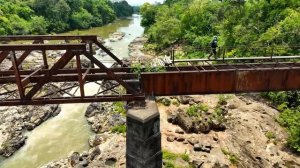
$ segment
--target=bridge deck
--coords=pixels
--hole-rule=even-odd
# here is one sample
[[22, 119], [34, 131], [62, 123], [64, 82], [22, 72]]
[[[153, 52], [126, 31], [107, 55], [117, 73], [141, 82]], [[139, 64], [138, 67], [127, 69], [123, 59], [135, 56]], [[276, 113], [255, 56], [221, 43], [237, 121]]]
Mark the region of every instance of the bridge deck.
[[[216, 60], [201, 59], [175, 60], [171, 63], [163, 61], [159, 61], [162, 65], [166, 64], [166, 72], [151, 72], [133, 73], [134, 69], [128, 67], [97, 40], [97, 36], [0, 36], [0, 41], [10, 42], [11, 41], [32, 41], [32, 44], [15, 45], [9, 44], [0, 45], [0, 65], [7, 64], [0, 69], [0, 106], [29, 105], [35, 105], [65, 103], [101, 102], [108, 101], [122, 101], [143, 100], [148, 96], [180, 95], [197, 94], [230, 93], [271, 91], [288, 90], [296, 90], [300, 89], [300, 65], [299, 60], [300, 56], [286, 56], [231, 58], [220, 58]], [[100, 61], [93, 56], [93, 45], [97, 46], [109, 55], [120, 66], [115, 68], [108, 68]], [[85, 95], [84, 84], [94, 82], [103, 88], [92, 95]], [[42, 59], [39, 63], [35, 62], [31, 65], [24, 65], [28, 56], [34, 51], [40, 51], [35, 53], [34, 57], [40, 54]], [[47, 51], [56, 51], [60, 50], [57, 59], [51, 60], [47, 56]], [[63, 40], [66, 44], [44, 44], [46, 40]], [[68, 92], [73, 88], [80, 89], [80, 97]], [[193, 65], [185, 66], [175, 66], [180, 62], [189, 62]], [[83, 58], [89, 63], [88, 67], [83, 67]], [[126, 92], [116, 90], [120, 85]], [[69, 44], [71, 40], [76, 40], [78, 44]], [[100, 82], [101, 81], [109, 81], [109, 86]], [[196, 62], [201, 62], [201, 65], [194, 65]], [[255, 62], [257, 63], [245, 63], [246, 61]], [[68, 97], [60, 96], [67, 93]], [[47, 90], [49, 87], [54, 90]], [[68, 64], [72, 64], [71, 68]]]

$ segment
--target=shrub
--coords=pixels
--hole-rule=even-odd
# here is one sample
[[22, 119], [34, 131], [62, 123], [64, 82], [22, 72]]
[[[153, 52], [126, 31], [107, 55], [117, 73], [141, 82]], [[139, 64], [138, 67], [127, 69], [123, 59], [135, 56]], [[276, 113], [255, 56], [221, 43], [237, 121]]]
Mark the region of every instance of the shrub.
[[187, 162], [189, 162], [190, 159], [188, 154], [184, 153], [179, 154], [173, 153], [169, 151], [165, 150], [163, 150], [163, 159], [165, 163], [165, 167], [173, 168], [177, 167], [171, 162], [174, 162], [177, 158], [181, 158], [183, 160]]
[[269, 131], [265, 133], [265, 136], [269, 139], [275, 139], [276, 137], [275, 133], [271, 131]]
[[234, 154], [230, 152], [223, 148], [220, 150], [224, 153], [223, 154], [227, 156], [229, 160], [232, 164], [237, 164], [239, 160], [239, 158]]
[[111, 132], [116, 133], [120, 133], [118, 134], [122, 133], [126, 133], [126, 125], [118, 125], [113, 127], [112, 126]]
[[170, 106], [171, 105], [171, 101], [169, 99], [165, 98], [161, 98], [157, 101], [159, 102], [165, 106]]
[[125, 102], [114, 102], [113, 104], [113, 108], [114, 112], [121, 114], [122, 116], [126, 116]]
[[189, 107], [186, 112], [190, 117], [195, 116], [195, 117], [200, 115], [202, 111], [203, 112], [208, 112], [209, 108], [208, 106], [202, 103], [200, 104], [195, 104]]

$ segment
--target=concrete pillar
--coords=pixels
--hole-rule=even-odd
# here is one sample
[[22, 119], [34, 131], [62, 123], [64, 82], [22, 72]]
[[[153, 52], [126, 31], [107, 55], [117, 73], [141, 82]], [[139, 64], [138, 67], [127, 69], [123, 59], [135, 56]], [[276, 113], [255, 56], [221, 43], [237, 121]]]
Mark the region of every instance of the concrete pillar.
[[127, 123], [126, 146], [126, 168], [161, 168], [162, 166], [161, 138], [160, 129], [160, 125], [159, 112], [156, 104], [154, 100], [147, 99], [144, 105], [137, 106], [137, 105], [127, 111]]

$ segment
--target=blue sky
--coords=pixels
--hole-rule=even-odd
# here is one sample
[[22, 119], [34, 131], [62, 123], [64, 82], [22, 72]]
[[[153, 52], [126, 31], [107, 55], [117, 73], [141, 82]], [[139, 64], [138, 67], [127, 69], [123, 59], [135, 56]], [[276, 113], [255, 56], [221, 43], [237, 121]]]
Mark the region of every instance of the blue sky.
[[131, 5], [141, 5], [146, 2], [153, 3], [157, 2], [161, 2], [162, 4], [163, 0], [125, 0]]

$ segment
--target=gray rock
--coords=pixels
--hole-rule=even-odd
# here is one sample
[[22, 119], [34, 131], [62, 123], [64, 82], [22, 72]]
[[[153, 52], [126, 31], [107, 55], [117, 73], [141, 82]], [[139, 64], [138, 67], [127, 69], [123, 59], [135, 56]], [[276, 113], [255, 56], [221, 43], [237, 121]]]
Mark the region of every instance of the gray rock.
[[74, 152], [70, 157], [69, 160], [69, 164], [73, 167], [79, 163], [79, 159], [80, 155], [78, 152]]
[[181, 129], [177, 128], [175, 131], [175, 133], [182, 134], [184, 134], [184, 131]]
[[236, 105], [232, 104], [228, 105], [228, 108], [231, 109], [236, 109], [237, 108]]
[[204, 147], [202, 145], [198, 143], [199, 144], [194, 144], [194, 151], [202, 151], [202, 147]]
[[194, 138], [194, 137], [187, 139], [187, 141], [192, 145], [199, 143], [199, 141]]
[[99, 146], [96, 147], [92, 149], [91, 148], [90, 156], [90, 160], [94, 160], [95, 157], [101, 154], [101, 150]]
[[168, 142], [174, 142], [175, 138], [172, 136], [168, 136], [167, 139]]
[[170, 123], [175, 124], [177, 123], [176, 118], [178, 117], [174, 114], [170, 114], [172, 115], [168, 115], [167, 121]]
[[105, 141], [104, 137], [100, 135], [96, 134], [98, 135], [95, 135], [89, 138], [89, 145], [92, 147], [98, 146], [99, 145]]
[[175, 137], [176, 141], [181, 142], [185, 141], [185, 138], [183, 137], [176, 137], [176, 139]]

